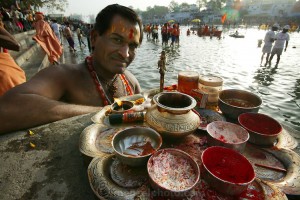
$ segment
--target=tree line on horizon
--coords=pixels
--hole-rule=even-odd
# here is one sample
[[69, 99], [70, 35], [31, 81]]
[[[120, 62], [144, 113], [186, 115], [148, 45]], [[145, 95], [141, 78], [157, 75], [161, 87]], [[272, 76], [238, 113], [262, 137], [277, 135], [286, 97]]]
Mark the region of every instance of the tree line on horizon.
[[[34, 8], [34, 10], [38, 10], [38, 9], [43, 7], [46, 8], [51, 11], [65, 11], [65, 10], [68, 5], [68, 0], [4, 0], [0, 4], [1, 7], [7, 8], [11, 8], [11, 5], [15, 5], [18, 9], [24, 10]], [[176, 0], [172, 0], [169, 5], [168, 7], [163, 6], [155, 5], [152, 7], [147, 7], [146, 11], [143, 11], [137, 8], [136, 10], [133, 6], [129, 6], [144, 17], [147, 17], [151, 15], [155, 15], [160, 16], [164, 15], [170, 12], [180, 12], [178, 11], [186, 10], [190, 8], [191, 4], [185, 3], [183, 3], [179, 4]], [[214, 10], [220, 10], [225, 4], [226, 0], [195, 0], [195, 4], [196, 4], [199, 10], [204, 8], [209, 7]], [[235, 1], [239, 1], [241, 0], [237, 0]]]
[[[139, 9], [135, 9], [133, 6], [129, 6], [133, 9], [138, 13], [144, 18], [146, 19], [155, 16], [159, 17], [160, 16], [164, 16], [168, 13], [173, 12], [178, 12], [186, 10], [189, 10], [192, 4], [184, 3], [179, 4], [174, 0], [172, 0], [169, 5], [168, 7], [164, 6], [155, 5], [152, 7], [150, 6], [146, 8], [146, 12]], [[208, 0], [195, 0], [195, 4], [197, 5], [197, 10], [200, 11], [201, 9], [210, 8], [210, 9], [215, 11], [219, 11], [225, 6], [226, 0], [216, 0], [212, 1]], [[240, 0], [236, 0], [234, 1], [240, 2]]]
[[0, 6], [5, 8], [10, 9], [13, 4], [18, 10], [30, 10], [32, 9], [37, 10], [42, 7], [52, 11], [65, 11], [65, 9], [68, 5], [68, 0], [1, 0], [0, 5]]

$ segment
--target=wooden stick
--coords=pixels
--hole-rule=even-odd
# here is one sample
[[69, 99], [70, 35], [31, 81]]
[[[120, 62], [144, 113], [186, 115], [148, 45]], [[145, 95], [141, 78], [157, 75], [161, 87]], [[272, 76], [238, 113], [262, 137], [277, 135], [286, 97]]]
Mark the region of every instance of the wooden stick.
[[264, 168], [273, 170], [283, 172], [287, 172], [287, 170], [283, 168], [275, 167], [261, 164], [255, 163], [256, 166], [263, 167]]

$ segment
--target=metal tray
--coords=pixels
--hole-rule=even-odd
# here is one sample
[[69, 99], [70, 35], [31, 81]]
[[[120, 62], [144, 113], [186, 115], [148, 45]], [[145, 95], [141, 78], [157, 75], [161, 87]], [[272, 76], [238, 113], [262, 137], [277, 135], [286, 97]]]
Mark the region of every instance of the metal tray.
[[[292, 150], [286, 149], [278, 149], [274, 148], [272, 149], [260, 148], [256, 146], [248, 144], [245, 149], [244, 154], [253, 165], [257, 177], [280, 188], [285, 194], [300, 195], [300, 156]], [[264, 167], [256, 166], [255, 164], [265, 165], [270, 167], [269, 169]], [[285, 169], [286, 172], [276, 170], [271, 168], [278, 168]]]
[[[108, 199], [106, 200], [115, 199], [121, 200], [148, 199], [165, 199], [149, 187], [149, 182], [147, 173], [139, 168], [140, 169], [133, 168], [131, 169], [127, 166], [124, 167], [117, 159], [114, 155], [105, 155], [105, 156], [93, 159], [88, 168], [88, 177], [90, 185], [96, 196], [100, 199]], [[287, 199], [286, 195], [283, 193], [276, 187], [259, 179], [255, 179], [255, 181], [249, 185], [248, 189], [238, 197], [234, 197], [221, 194], [209, 188], [208, 184], [203, 180], [201, 179], [195, 188], [187, 194], [186, 199], [198, 200], [217, 199], [225, 200], [242, 199], [260, 199], [273, 200], [278, 199], [282, 200]], [[118, 167], [123, 169], [114, 171], [110, 170], [117, 165], [122, 165]]]
[[[88, 169], [88, 175], [90, 184], [96, 196], [101, 199], [139, 199], [159, 199], [149, 186], [148, 179], [141, 175], [143, 181], [129, 178], [136, 175], [128, 174], [121, 170], [110, 170], [115, 166], [116, 169], [123, 169], [123, 167], [116, 167], [121, 165], [114, 156], [111, 141], [114, 134], [119, 130], [133, 125], [133, 123], [116, 125], [110, 125], [107, 119], [107, 112], [110, 112], [110, 106], [105, 106], [102, 110], [92, 117], [93, 124], [85, 128], [80, 137], [79, 144], [79, 149], [82, 154], [93, 159], [89, 164]], [[294, 130], [283, 126], [284, 129], [275, 146], [267, 149], [257, 146], [247, 145], [244, 155], [252, 162], [258, 162], [260, 156], [253, 156], [253, 152], [257, 152], [268, 159], [266, 164], [277, 165], [282, 168], [286, 169], [287, 173], [276, 172], [268, 169], [257, 169], [258, 167], [254, 166], [258, 178], [253, 183], [247, 192], [251, 193], [251, 188], [262, 193], [265, 199], [287, 199], [284, 193], [289, 194], [298, 195], [300, 191], [300, 158], [298, 154], [291, 150], [297, 146], [297, 142], [289, 132]], [[164, 141], [162, 148], [169, 147], [177, 148], [183, 150], [191, 155], [200, 166], [201, 164], [201, 155], [203, 150], [207, 147], [206, 142], [206, 132], [198, 130], [197, 132], [184, 138], [178, 142], [168, 142]], [[200, 190], [206, 185], [205, 181], [201, 180], [195, 190]], [[190, 199], [204, 199], [206, 197], [194, 191], [195, 197]], [[218, 199], [231, 199], [220, 195]], [[134, 183], [140, 186], [134, 185], [129, 185]], [[145, 125], [147, 123], [138, 123]], [[211, 194], [216, 192], [210, 191]], [[147, 94], [150, 96], [153, 94]]]

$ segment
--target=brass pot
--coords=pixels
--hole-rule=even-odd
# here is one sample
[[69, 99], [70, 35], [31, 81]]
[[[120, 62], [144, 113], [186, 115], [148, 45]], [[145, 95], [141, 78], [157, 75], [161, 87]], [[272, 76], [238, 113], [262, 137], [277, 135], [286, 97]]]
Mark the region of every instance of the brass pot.
[[196, 100], [192, 97], [186, 94], [181, 93], [177, 92], [161, 92], [153, 97], [154, 105], [147, 110], [145, 117], [146, 121], [150, 127], [154, 129], [158, 132], [164, 137], [174, 138], [178, 138], [186, 136], [194, 132], [200, 125], [200, 117], [191, 110], [196, 106]]

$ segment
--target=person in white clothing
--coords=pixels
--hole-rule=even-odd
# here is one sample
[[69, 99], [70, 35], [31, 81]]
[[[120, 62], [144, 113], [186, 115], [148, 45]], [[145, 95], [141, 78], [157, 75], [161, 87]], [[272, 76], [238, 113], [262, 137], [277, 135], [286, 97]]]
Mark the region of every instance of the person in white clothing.
[[272, 46], [275, 39], [275, 31], [277, 31], [279, 27], [279, 25], [278, 24], [274, 24], [271, 29], [271, 30], [266, 33], [264, 39], [264, 45], [262, 49], [261, 64], [262, 64], [264, 57], [265, 54], [267, 54], [266, 58], [266, 62], [265, 65], [267, 65], [269, 58], [269, 57], [271, 53]]
[[50, 25], [57, 38], [60, 43], [61, 45], [62, 43], [61, 44], [60, 30], [59, 32], [60, 28], [60, 25], [56, 22], [58, 21], [54, 19], [50, 20], [52, 21], [51, 25]]
[[288, 33], [287, 33], [291, 26], [287, 25], [283, 27], [283, 31], [276, 34], [275, 39], [275, 43], [272, 49], [271, 56], [269, 61], [269, 65], [271, 65], [271, 62], [275, 54], [277, 55], [277, 59], [276, 66], [277, 66], [280, 60], [280, 57], [284, 49], [285, 52], [288, 46], [288, 43], [290, 38]]

